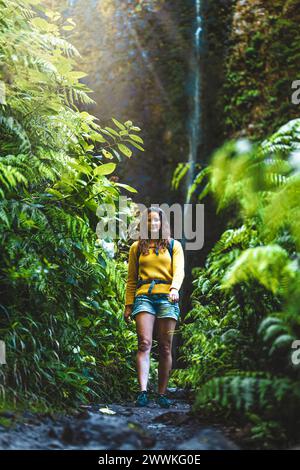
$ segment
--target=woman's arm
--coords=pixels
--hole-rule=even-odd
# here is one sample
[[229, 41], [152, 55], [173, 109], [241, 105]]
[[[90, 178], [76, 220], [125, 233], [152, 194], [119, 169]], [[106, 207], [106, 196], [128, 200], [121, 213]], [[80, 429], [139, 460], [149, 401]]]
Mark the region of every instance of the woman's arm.
[[169, 290], [170, 290], [174, 288], [178, 290], [179, 291], [181, 287], [183, 280], [185, 276], [184, 265], [184, 253], [181, 242], [178, 240], [174, 240], [173, 253], [173, 279]]
[[125, 301], [125, 305], [132, 305], [134, 302], [135, 293], [137, 284], [138, 273], [137, 268], [137, 243], [139, 242], [134, 242], [130, 247], [129, 253], [128, 264], [128, 271], [126, 287]]

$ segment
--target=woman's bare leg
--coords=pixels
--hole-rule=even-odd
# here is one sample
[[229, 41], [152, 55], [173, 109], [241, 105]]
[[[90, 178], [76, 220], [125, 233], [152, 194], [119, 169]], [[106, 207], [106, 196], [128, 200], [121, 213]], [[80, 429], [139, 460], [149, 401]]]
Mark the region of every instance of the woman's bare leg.
[[172, 348], [173, 334], [175, 329], [176, 323], [176, 319], [165, 317], [167, 318], [157, 318], [158, 326], [158, 341], [159, 355], [158, 378], [158, 394], [165, 394], [172, 366]]
[[136, 360], [138, 376], [138, 379], [141, 391], [143, 390], [147, 390], [148, 377], [150, 368], [150, 354], [152, 346], [153, 327], [156, 318], [154, 315], [147, 312], [141, 312], [136, 315], [136, 329], [138, 337], [138, 350]]

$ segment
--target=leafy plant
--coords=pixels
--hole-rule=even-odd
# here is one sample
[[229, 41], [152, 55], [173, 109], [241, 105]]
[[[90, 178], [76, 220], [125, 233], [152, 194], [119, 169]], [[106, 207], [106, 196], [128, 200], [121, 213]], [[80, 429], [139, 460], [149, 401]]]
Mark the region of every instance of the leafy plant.
[[299, 366], [291, 362], [292, 344], [300, 335], [299, 306], [300, 291], [299, 252], [299, 153], [300, 119], [288, 123], [260, 144], [252, 144], [245, 139], [227, 142], [214, 153], [210, 165], [195, 176], [193, 192], [200, 186], [199, 201], [211, 192], [217, 203], [217, 214], [228, 207], [236, 216], [229, 221], [228, 227], [208, 255], [204, 268], [194, 268], [192, 301], [193, 307], [186, 315], [186, 323], [180, 327], [184, 341], [181, 350], [181, 357], [186, 363], [186, 370], [175, 370], [175, 377], [196, 390], [195, 413], [219, 414], [246, 422], [252, 427], [249, 437], [252, 442], [267, 447], [282, 437], [281, 446], [289, 439], [295, 440], [299, 423]]
[[[0, 338], [6, 342], [7, 364], [0, 369], [1, 399], [7, 401], [62, 405], [71, 406], [93, 399], [127, 396], [135, 382], [133, 376], [132, 353], [136, 340], [132, 331], [124, 324], [122, 313], [124, 302], [125, 272], [126, 265], [119, 253], [112, 260], [98, 241], [95, 229], [98, 221], [97, 208], [106, 202], [115, 208], [115, 218], [119, 218], [117, 203], [121, 190], [135, 192], [134, 188], [117, 181], [113, 174], [123, 157], [130, 158], [137, 151], [143, 151], [143, 140], [138, 134], [141, 129], [130, 121], [123, 123], [112, 117], [112, 126], [101, 127], [83, 107], [94, 102], [89, 96], [91, 91], [80, 79], [86, 74], [76, 69], [76, 60], [80, 55], [77, 49], [62, 36], [57, 14], [43, 17], [44, 8], [37, 1], [1, 0], [0, 45], [1, 62], [0, 145]], [[99, 217], [105, 224], [105, 215]]]

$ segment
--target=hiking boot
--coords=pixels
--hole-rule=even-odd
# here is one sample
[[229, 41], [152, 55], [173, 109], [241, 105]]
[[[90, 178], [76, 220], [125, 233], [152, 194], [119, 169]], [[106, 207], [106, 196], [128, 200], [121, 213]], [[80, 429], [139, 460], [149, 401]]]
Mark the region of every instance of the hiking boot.
[[143, 407], [141, 406], [147, 406], [149, 402], [149, 397], [148, 399], [147, 391], [145, 390], [140, 392], [139, 391], [135, 404], [135, 406]]
[[161, 406], [159, 407], [165, 408], [169, 408], [173, 403], [170, 399], [169, 400], [165, 394], [159, 394], [157, 399], [156, 402]]

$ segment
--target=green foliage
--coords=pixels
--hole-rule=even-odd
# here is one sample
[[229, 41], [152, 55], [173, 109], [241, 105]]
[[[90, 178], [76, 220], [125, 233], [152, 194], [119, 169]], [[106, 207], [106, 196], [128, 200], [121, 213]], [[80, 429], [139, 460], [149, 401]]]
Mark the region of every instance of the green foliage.
[[249, 248], [243, 252], [227, 271], [222, 284], [222, 288], [227, 288], [242, 282], [246, 282], [250, 279], [255, 279], [275, 294], [280, 293], [285, 294], [289, 288], [290, 283], [294, 281], [297, 274], [295, 271], [293, 262], [289, 260], [288, 253], [278, 245], [268, 245], [253, 248]]
[[201, 388], [201, 392], [198, 394], [193, 407], [200, 412], [209, 403], [212, 409], [215, 407], [223, 412], [228, 410], [234, 413], [239, 413], [252, 412], [258, 414], [266, 419], [280, 419], [284, 418], [287, 422], [291, 417], [300, 419], [299, 411], [300, 395], [299, 387], [293, 382], [289, 380], [275, 377], [260, 377], [259, 374], [246, 376], [237, 374], [232, 376], [217, 377], [209, 381]]
[[299, 306], [300, 294], [299, 245], [300, 240], [299, 169], [299, 157], [300, 119], [288, 123], [260, 144], [252, 145], [245, 139], [226, 142], [213, 156], [210, 166], [200, 172], [194, 180], [201, 181], [199, 201], [207, 194], [207, 187], [215, 197], [218, 213], [226, 208], [231, 208], [237, 216], [210, 252], [203, 268], [194, 268], [192, 303], [193, 307], [186, 317], [187, 322], [181, 328], [184, 341], [180, 352], [188, 367], [184, 370], [175, 371], [175, 377], [197, 390], [194, 412], [219, 413], [225, 417], [240, 420], [251, 425], [250, 440], [252, 444], [268, 447], [275, 444], [283, 446], [289, 440], [297, 439], [300, 419], [299, 412], [299, 365], [292, 363], [293, 342], [300, 334]]
[[[272, 133], [285, 122], [299, 116], [298, 107], [293, 104], [291, 97], [293, 92], [292, 83], [298, 77], [299, 45], [299, 0], [292, 1], [280, 0], [276, 2], [269, 0], [256, 2], [234, 2], [232, 14], [233, 21], [228, 20], [230, 31], [227, 37], [227, 47], [223, 48], [224, 52], [224, 72], [223, 86], [219, 89], [220, 113], [225, 113], [224, 136], [234, 138], [245, 132], [255, 141], [265, 138], [266, 131]], [[218, 23], [222, 20], [218, 14]]]
[[91, 90], [79, 80], [86, 74], [76, 69], [76, 58], [80, 55], [76, 48], [62, 37], [53, 11], [49, 20], [37, 16], [44, 8], [34, 1], [9, 0], [1, 2], [0, 48], [1, 58], [0, 77], [1, 81], [0, 128], [2, 138], [0, 144], [0, 337], [6, 342], [7, 364], [0, 369], [0, 391], [2, 400], [11, 400], [16, 404], [22, 401], [71, 406], [88, 400], [102, 398], [108, 400], [127, 395], [133, 383], [132, 353], [136, 341], [134, 333], [123, 322], [124, 290], [126, 267], [122, 257], [111, 259], [99, 243], [95, 231], [97, 222], [96, 209], [102, 203], [112, 204], [119, 218], [117, 202], [121, 189], [136, 191], [130, 186], [115, 182], [111, 175], [116, 169], [116, 162], [104, 163], [106, 159], [120, 161], [123, 155], [130, 158], [135, 149], [143, 150], [141, 137], [135, 134], [141, 131], [130, 121], [122, 123], [113, 117], [114, 128], [101, 126], [95, 122], [96, 118], [81, 108], [93, 102], [89, 96]]

